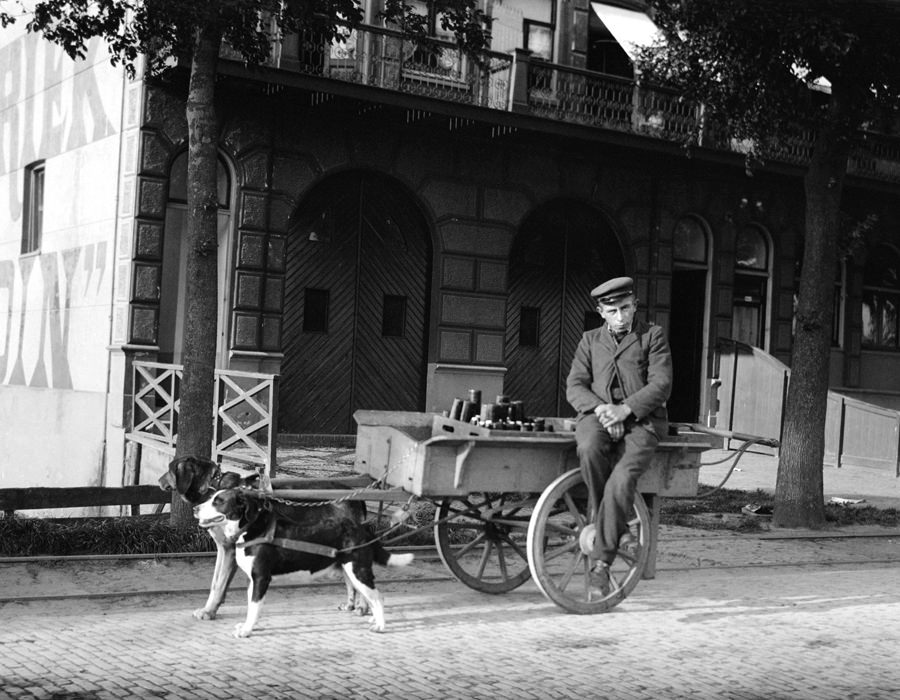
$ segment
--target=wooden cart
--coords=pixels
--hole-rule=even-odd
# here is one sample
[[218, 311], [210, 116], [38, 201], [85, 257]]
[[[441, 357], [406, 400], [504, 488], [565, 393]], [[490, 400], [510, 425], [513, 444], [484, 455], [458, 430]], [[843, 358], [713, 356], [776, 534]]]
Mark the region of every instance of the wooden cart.
[[578, 468], [571, 422], [560, 418], [545, 419], [554, 432], [513, 432], [489, 430], [432, 414], [382, 411], [356, 411], [355, 418], [358, 425], [355, 470], [389, 486], [435, 502], [435, 544], [444, 563], [457, 579], [476, 590], [491, 593], [506, 593], [533, 577], [541, 592], [568, 612], [591, 613], [606, 611], [626, 597], [642, 577], [654, 577], [660, 497], [696, 495], [701, 452], [711, 446], [705, 436], [696, 434], [673, 436], [660, 443], [651, 468], [640, 478], [631, 527], [639, 546], [634, 551], [621, 551], [612, 569], [613, 587], [608, 595], [599, 595], [591, 586], [590, 574], [593, 527], [588, 513], [593, 507]]
[[613, 584], [608, 594], [596, 590], [591, 580], [594, 498], [589, 496], [578, 467], [571, 421], [560, 418], [545, 418], [553, 432], [514, 432], [489, 430], [431, 413], [361, 410], [353, 414], [358, 426], [354, 469], [371, 482], [348, 480], [353, 492], [277, 489], [279, 497], [308, 499], [351, 498], [368, 501], [405, 502], [411, 495], [435, 503], [434, 538], [441, 560], [457, 579], [475, 590], [494, 594], [511, 591], [533, 577], [540, 590], [565, 611], [584, 614], [604, 612], [622, 601], [642, 579], [655, 576], [655, 565], [660, 497], [696, 495], [701, 452], [711, 446], [704, 436], [693, 433], [671, 437], [660, 443], [650, 469], [640, 479], [630, 528], [638, 546], [620, 552], [611, 570]]

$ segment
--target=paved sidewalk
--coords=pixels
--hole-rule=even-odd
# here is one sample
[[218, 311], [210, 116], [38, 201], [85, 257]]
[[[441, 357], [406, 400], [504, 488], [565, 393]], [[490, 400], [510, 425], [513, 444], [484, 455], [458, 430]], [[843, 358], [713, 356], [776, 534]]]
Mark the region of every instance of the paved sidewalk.
[[203, 600], [196, 593], [9, 603], [0, 606], [0, 698], [109, 700], [119, 698], [297, 699], [400, 698], [419, 700], [544, 700], [548, 698], [628, 700], [697, 699], [886, 700], [900, 695], [900, 671], [895, 658], [900, 639], [900, 566], [862, 565], [687, 569], [662, 572], [656, 580], [642, 582], [628, 599], [608, 614], [589, 616], [567, 615], [543, 598], [531, 582], [503, 596], [488, 596], [447, 580], [383, 582], [388, 626], [383, 636], [370, 633], [364, 620], [336, 610], [340, 587], [276, 588], [269, 596], [257, 629], [249, 639], [234, 639], [230, 631], [244, 616], [243, 596], [233, 595], [214, 622], [197, 622], [189, 612]]
[[[865, 504], [881, 508], [900, 508], [900, 480], [891, 470], [846, 466], [841, 468], [824, 466], [823, 471], [824, 495], [826, 502], [833, 497], [851, 499], [863, 499]], [[725, 488], [747, 490], [761, 489], [774, 494], [777, 477], [778, 461], [776, 456], [746, 452], [738, 460], [735, 470], [728, 476], [729, 469], [734, 462], [735, 451], [711, 450], [703, 454], [702, 463], [709, 465], [701, 468], [700, 477], [701, 483], [715, 487], [728, 475]], [[729, 461], [719, 464], [712, 464], [730, 457]]]

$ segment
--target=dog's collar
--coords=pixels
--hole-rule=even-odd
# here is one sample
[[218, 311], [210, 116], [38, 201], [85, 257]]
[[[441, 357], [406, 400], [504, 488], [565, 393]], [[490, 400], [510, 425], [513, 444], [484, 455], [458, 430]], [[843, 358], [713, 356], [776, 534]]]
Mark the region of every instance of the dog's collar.
[[210, 478], [210, 486], [214, 489], [218, 490], [221, 482], [222, 476], [222, 472], [219, 464], [215, 462], [215, 468]]

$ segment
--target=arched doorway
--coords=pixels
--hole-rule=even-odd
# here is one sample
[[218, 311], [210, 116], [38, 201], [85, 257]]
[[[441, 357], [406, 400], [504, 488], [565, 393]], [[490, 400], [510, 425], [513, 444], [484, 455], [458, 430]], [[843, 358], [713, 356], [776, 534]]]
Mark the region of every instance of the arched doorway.
[[669, 417], [671, 421], [694, 423], [700, 421], [701, 404], [705, 373], [705, 361], [707, 349], [706, 335], [709, 265], [711, 258], [710, 248], [706, 229], [699, 219], [693, 216], [684, 216], [677, 222], [673, 235], [672, 300], [669, 335], [674, 372], [673, 389], [667, 404]]
[[526, 412], [532, 416], [565, 416], [574, 413], [565, 397], [565, 382], [577, 344], [583, 332], [599, 325], [601, 321], [591, 301], [590, 290], [605, 279], [626, 273], [623, 253], [613, 230], [600, 212], [580, 202], [569, 200], [558, 200], [542, 206], [525, 220], [515, 240], [510, 257], [507, 309], [506, 363], [507, 371], [503, 390], [511, 399], [524, 401]]
[[[187, 150], [173, 159], [170, 174], [164, 233], [162, 271], [160, 287], [160, 311], [158, 337], [159, 361], [178, 364], [182, 363], [182, 350], [184, 327], [187, 317], [186, 307], [187, 263], [189, 242], [187, 202]], [[227, 367], [227, 335], [230, 306], [228, 292], [230, 288], [232, 209], [231, 169], [221, 156], [217, 165], [218, 230], [218, 272], [217, 367]]]
[[334, 176], [317, 185], [298, 209], [287, 246], [282, 375], [279, 399], [279, 428], [286, 433], [352, 434], [356, 429], [352, 416], [356, 409], [422, 410], [424, 404], [427, 336], [432, 252], [428, 224], [412, 197], [395, 181], [381, 174], [353, 171]]

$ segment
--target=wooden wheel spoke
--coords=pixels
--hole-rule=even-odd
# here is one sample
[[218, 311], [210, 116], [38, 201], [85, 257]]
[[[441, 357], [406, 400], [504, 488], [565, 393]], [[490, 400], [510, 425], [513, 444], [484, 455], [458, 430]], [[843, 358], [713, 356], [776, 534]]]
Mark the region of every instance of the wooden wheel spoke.
[[493, 549], [494, 545], [493, 541], [487, 538], [482, 554], [477, 571], [476, 578], [484, 578], [484, 572], [490, 557], [491, 550]]
[[500, 570], [501, 576], [503, 580], [507, 580], [510, 578], [508, 570], [505, 556], [504, 549], [501, 544], [491, 543], [496, 546], [498, 558], [498, 563]]
[[545, 553], [543, 558], [545, 562], [553, 561], [554, 560], [577, 549], [579, 545], [576, 540], [573, 540], [562, 546], [556, 547], [549, 553]]
[[546, 524], [546, 530], [548, 534], [552, 533], [561, 535], [568, 538], [577, 537], [578, 529], [578, 525], [576, 524], [570, 525], [548, 520]]
[[565, 502], [567, 511], [575, 517], [576, 521], [579, 525], [583, 525], [586, 521], [585, 517], [572, 496], [568, 491], [563, 495], [563, 499]]
[[[517, 542], [513, 541], [509, 535], [504, 535], [501, 539], [517, 554], [524, 560], [527, 561], [527, 553]], [[502, 553], [502, 546], [500, 550]]]
[[582, 557], [580, 551], [576, 551], [571, 559], [570, 565], [568, 567], [561, 576], [557, 585], [560, 590], [564, 591], [568, 588], [573, 576], [578, 568], [578, 564]]
[[617, 553], [618, 556], [631, 566], [633, 566], [639, 561], [639, 557], [635, 556], [628, 552], [620, 549]]
[[489, 541], [486, 537], [484, 533], [482, 533], [472, 541], [466, 544], [457, 552], [458, 557], [462, 557], [472, 550], [478, 547], [483, 542]]

